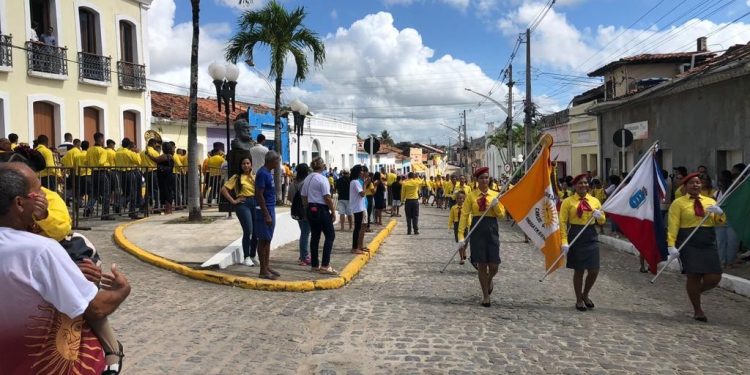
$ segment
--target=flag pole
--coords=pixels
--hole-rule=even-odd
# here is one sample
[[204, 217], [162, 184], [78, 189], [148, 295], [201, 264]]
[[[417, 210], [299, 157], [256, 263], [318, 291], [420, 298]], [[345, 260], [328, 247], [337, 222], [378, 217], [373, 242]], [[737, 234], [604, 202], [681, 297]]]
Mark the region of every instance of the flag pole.
[[[502, 193], [495, 197], [490, 203], [490, 207], [486, 210], [483, 213], [464, 238], [464, 242], [468, 239], [475, 230], [477, 226], [486, 215], [492, 205], [497, 200], [499, 205], [499, 198], [505, 193]], [[511, 180], [521, 171], [529, 159], [530, 158], [525, 158], [521, 165], [505, 183], [500, 192], [504, 191], [507, 193], [506, 189], [509, 185]], [[459, 244], [449, 260], [444, 266], [440, 272], [443, 273], [447, 267], [453, 260], [461, 248], [462, 246]], [[547, 136], [542, 136], [537, 142], [528, 154], [532, 154]]]
[[[612, 196], [616, 195], [624, 186], [626, 181], [630, 178], [635, 171], [642, 165], [646, 158], [653, 150], [658, 145], [659, 141], [656, 142], [650, 146], [638, 162], [634, 166], [620, 183], [616, 189], [612, 194]], [[543, 282], [546, 278], [553, 270], [557, 264], [562, 258], [566, 254], [561, 253], [549, 269], [547, 269], [543, 277], [538, 282]], [[568, 243], [571, 247], [592, 222], [594, 218], [593, 214], [588, 220], [580, 232], [575, 236], [573, 240]], [[606, 210], [602, 205], [602, 211]]]
[[[748, 177], [742, 178], [738, 177], [729, 187], [727, 190], [728, 194], [723, 195], [716, 203], [716, 205], [720, 205], [728, 197], [734, 192], [735, 188], [742, 179], [743, 183]], [[709, 217], [709, 215], [705, 215], [698, 225], [693, 229], [689, 235], [680, 245], [677, 249], [678, 254], [686, 244]], [[662, 273], [677, 257], [669, 257], [664, 267], [660, 270], [649, 283], [654, 284], [656, 280]], [[739, 176], [742, 177], [749, 170], [750, 166], [748, 164]]]

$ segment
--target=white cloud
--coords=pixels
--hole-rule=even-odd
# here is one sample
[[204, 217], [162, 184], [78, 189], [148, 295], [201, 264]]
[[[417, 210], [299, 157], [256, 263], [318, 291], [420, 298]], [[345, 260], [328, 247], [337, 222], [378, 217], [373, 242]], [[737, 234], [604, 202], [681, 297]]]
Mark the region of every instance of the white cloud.
[[241, 4], [239, 0], [214, 0], [215, 3], [224, 6], [232, 8], [238, 10], [247, 10], [258, 9], [262, 7], [268, 0], [250, 0], [249, 2]]
[[441, 2], [453, 7], [454, 7], [460, 10], [466, 10], [470, 4], [470, 0], [440, 0]]

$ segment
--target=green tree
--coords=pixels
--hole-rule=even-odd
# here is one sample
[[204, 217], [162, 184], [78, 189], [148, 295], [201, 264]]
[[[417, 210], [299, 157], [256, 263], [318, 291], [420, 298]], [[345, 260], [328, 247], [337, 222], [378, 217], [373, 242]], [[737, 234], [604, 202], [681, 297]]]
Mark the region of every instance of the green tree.
[[394, 145], [394, 141], [390, 135], [387, 130], [383, 130], [380, 137], [383, 144], [392, 145], [390, 146]]
[[[304, 26], [303, 22], [307, 14], [303, 7], [297, 7], [289, 13], [277, 0], [272, 0], [261, 9], [254, 11], [245, 11], [239, 18], [239, 31], [230, 40], [225, 52], [226, 59], [234, 63], [245, 57], [252, 59], [254, 46], [258, 45], [267, 46], [270, 50], [270, 70], [269, 77], [275, 79], [275, 109], [274, 113], [275, 121], [275, 149], [281, 152], [281, 102], [282, 80], [286, 61], [290, 55], [294, 58], [296, 69], [294, 81], [295, 86], [306, 79], [310, 67], [306, 52], [311, 52], [314, 65], [319, 67], [325, 62], [325, 48], [323, 43], [316, 33]], [[277, 172], [275, 179], [277, 197], [280, 197], [280, 176]]]

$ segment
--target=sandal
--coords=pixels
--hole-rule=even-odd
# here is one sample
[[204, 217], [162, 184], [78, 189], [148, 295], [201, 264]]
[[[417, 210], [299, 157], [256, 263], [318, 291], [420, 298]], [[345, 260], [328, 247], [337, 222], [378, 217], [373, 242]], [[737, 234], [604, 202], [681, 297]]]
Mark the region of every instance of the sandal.
[[355, 249], [351, 250], [352, 255], [353, 254], [360, 255], [365, 254], [365, 252], [359, 249]]
[[584, 305], [589, 309], [593, 309], [595, 306], [593, 302], [587, 297], [583, 298]]
[[319, 272], [322, 274], [333, 275], [338, 275], [338, 272], [330, 266], [329, 266], [325, 268], [322, 268], [322, 266]]
[[279, 277], [280, 276], [281, 276], [279, 272], [276, 271], [269, 268], [268, 271], [275, 276]]
[[118, 364], [107, 365], [101, 375], [115, 375], [119, 374], [122, 370], [123, 366], [123, 360], [124, 356], [122, 344], [118, 340], [117, 343], [119, 348], [117, 352], [105, 353], [105, 359], [107, 355], [115, 355], [119, 357]]
[[258, 278], [269, 280], [277, 280], [278, 278], [279, 277], [273, 274], [262, 274], [258, 276], [260, 277]]
[[370, 249], [366, 247], [365, 247], [361, 249], [360, 250], [367, 253], [370, 253]]
[[583, 311], [581, 312], [587, 311], [587, 308], [584, 303], [584, 305], [579, 305], [577, 302], [575, 306], [575, 308], [579, 311]]

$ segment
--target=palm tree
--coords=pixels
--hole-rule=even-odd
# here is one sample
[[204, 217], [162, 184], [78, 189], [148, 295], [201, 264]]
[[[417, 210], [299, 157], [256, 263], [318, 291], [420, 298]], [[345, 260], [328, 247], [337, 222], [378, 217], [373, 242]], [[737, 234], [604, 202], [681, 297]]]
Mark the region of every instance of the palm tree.
[[383, 144], [392, 145], [394, 145], [394, 141], [390, 135], [387, 130], [383, 130], [380, 137]]
[[188, 165], [192, 167], [188, 169], [188, 205], [189, 221], [200, 221], [202, 218], [200, 203], [200, 171], [195, 167], [199, 165], [197, 141], [197, 97], [198, 75], [198, 57], [199, 35], [200, 23], [199, 25], [200, 0], [191, 0], [192, 12], [192, 40], [190, 70], [189, 108], [188, 125]]
[[[294, 84], [296, 85], [306, 80], [309, 67], [307, 52], [311, 52], [314, 65], [320, 67], [325, 59], [325, 48], [323, 43], [316, 33], [304, 26], [303, 22], [307, 14], [303, 7], [298, 7], [290, 12], [275, 0], [272, 0], [261, 9], [256, 11], [247, 11], [242, 14], [239, 20], [239, 32], [231, 38], [225, 52], [226, 59], [234, 63], [245, 56], [252, 62], [253, 48], [258, 44], [270, 47], [270, 78], [275, 78], [275, 130], [274, 134], [276, 151], [281, 152], [281, 123], [280, 119], [282, 82], [285, 64], [289, 55], [293, 56], [296, 66]], [[274, 178], [278, 197], [281, 189], [280, 176], [277, 172]]]

